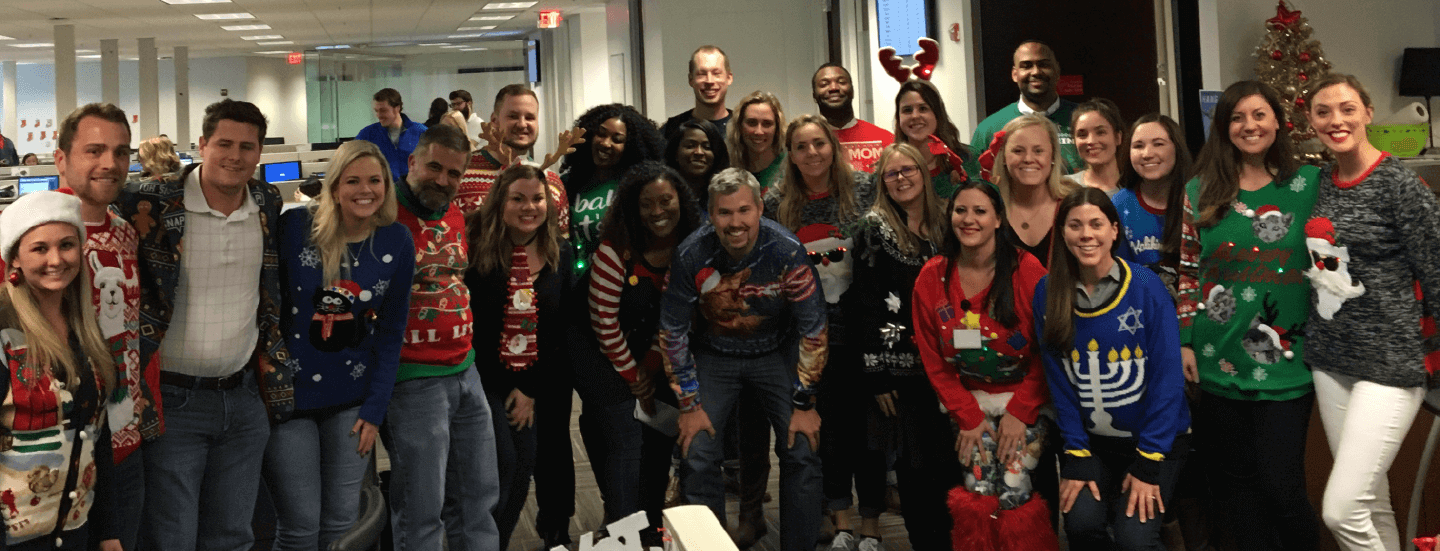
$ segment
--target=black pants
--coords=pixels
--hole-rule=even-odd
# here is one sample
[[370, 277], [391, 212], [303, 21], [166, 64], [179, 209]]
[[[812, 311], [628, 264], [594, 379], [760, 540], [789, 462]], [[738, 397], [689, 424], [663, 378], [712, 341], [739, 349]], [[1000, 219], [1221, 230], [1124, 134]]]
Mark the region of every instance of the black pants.
[[895, 381], [897, 395], [896, 406], [902, 422], [913, 427], [918, 438], [903, 439], [894, 464], [900, 498], [903, 508], [902, 515], [912, 549], [916, 551], [949, 551], [952, 547], [951, 531], [952, 521], [947, 502], [948, 490], [961, 482], [961, 467], [954, 447], [955, 435], [948, 415], [940, 411], [938, 398], [927, 380], [923, 378], [910, 382]]
[[856, 349], [840, 345], [830, 347], [829, 359], [817, 398], [817, 409], [822, 421], [819, 441], [819, 453], [822, 461], [823, 487], [828, 508], [832, 510], [848, 509], [852, 503], [852, 483], [859, 500], [859, 512], [863, 518], [877, 518], [885, 511], [886, 467], [883, 451], [868, 449], [867, 438], [868, 415], [875, 404], [874, 394], [863, 385], [861, 375], [861, 358]]
[[1204, 428], [1202, 445], [1208, 454], [1212, 481], [1222, 510], [1228, 513], [1223, 525], [1231, 529], [1238, 548], [1248, 550], [1309, 550], [1318, 548], [1318, 530], [1313, 509], [1307, 495], [1305, 472], [1306, 437], [1314, 399], [1313, 393], [1288, 401], [1238, 400], [1205, 393], [1197, 405], [1197, 425]]
[[[1128, 494], [1121, 491], [1123, 482], [1136, 457], [1135, 440], [1131, 438], [1114, 438], [1092, 435], [1090, 439], [1092, 455], [1103, 463], [1100, 476], [1096, 481], [1101, 499], [1097, 501], [1088, 489], [1082, 489], [1064, 520], [1070, 551], [1165, 551], [1159, 535], [1163, 521], [1157, 516], [1141, 524], [1138, 514], [1127, 518]], [[1158, 482], [1162, 503], [1169, 503], [1188, 449], [1188, 436], [1177, 437], [1174, 448], [1163, 463]]]
[[533, 476], [537, 503], [536, 528], [539, 533], [568, 530], [569, 522], [575, 511], [575, 474], [572, 448], [569, 429], [573, 404], [573, 374], [568, 361], [561, 365], [557, 362], [549, 365], [559, 368], [547, 375], [547, 383], [543, 396], [535, 397], [536, 462]]

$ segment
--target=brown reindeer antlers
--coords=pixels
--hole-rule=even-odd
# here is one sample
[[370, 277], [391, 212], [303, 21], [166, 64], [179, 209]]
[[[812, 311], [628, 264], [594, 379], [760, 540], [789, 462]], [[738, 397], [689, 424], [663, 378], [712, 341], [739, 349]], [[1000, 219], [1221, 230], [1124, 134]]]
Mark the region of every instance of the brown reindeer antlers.
[[585, 129], [577, 127], [570, 130], [563, 131], [559, 133], [557, 145], [555, 151], [546, 155], [540, 168], [543, 171], [556, 163], [564, 156], [575, 151], [574, 146], [584, 142]]
[[502, 167], [507, 167], [518, 161], [519, 157], [504, 141], [506, 130], [497, 124], [492, 124], [487, 121], [482, 121], [481, 126], [482, 130], [479, 137], [487, 142], [482, 149], [489, 152]]

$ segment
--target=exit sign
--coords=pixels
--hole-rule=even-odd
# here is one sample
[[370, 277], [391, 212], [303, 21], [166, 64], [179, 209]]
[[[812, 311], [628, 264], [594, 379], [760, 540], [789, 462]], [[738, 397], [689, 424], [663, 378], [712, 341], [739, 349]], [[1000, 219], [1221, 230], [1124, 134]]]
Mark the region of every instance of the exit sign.
[[538, 28], [558, 28], [559, 24], [562, 20], [561, 14], [560, 10], [541, 10], [539, 13]]
[[289, 64], [296, 65], [303, 63], [303, 54], [299, 52], [292, 52], [287, 55], [287, 61]]

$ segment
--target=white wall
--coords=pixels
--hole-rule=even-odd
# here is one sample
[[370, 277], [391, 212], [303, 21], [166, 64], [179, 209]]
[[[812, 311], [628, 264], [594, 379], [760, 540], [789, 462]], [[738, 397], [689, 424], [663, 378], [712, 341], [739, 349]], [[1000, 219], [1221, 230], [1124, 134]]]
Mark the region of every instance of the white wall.
[[284, 59], [261, 57], [247, 57], [246, 62], [248, 80], [244, 98], [256, 105], [268, 119], [267, 137], [284, 137], [286, 144], [308, 143], [307, 102], [304, 65], [290, 65]]

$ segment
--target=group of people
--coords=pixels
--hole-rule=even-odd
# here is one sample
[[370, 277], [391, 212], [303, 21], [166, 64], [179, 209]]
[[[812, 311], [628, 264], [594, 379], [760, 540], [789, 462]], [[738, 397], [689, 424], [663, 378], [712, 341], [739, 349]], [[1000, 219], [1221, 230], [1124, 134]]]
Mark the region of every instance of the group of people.
[[[63, 190], [26, 194], [0, 212], [0, 258], [6, 263], [0, 318], [6, 404], [0, 473], [6, 549], [248, 549], [253, 507], [262, 482], [277, 505], [276, 549], [326, 549], [356, 523], [361, 483], [378, 438], [390, 454], [390, 511], [395, 549], [506, 550], [534, 478], [537, 530], [548, 546], [568, 543], [576, 491], [569, 433], [572, 393], [582, 400], [580, 427], [609, 522], [644, 511], [653, 544], [667, 498], [710, 507], [723, 521], [728, 478], [735, 478], [741, 508], [732, 535], [743, 548], [762, 538], [771, 441], [780, 461], [781, 546], [790, 551], [814, 550], [827, 515], [836, 528], [830, 549], [879, 550], [887, 471], [894, 470], [913, 549], [1055, 549], [1062, 528], [1072, 549], [1160, 549], [1161, 518], [1185, 499], [1181, 470], [1203, 466], [1240, 548], [1314, 549], [1318, 535], [1304, 487], [1305, 426], [1317, 401], [1335, 462], [1321, 512], [1344, 549], [1399, 549], [1385, 475], [1428, 388], [1420, 320], [1440, 291], [1440, 205], [1418, 177], [1364, 139], [1373, 109], [1361, 83], [1340, 74], [1317, 79], [1305, 96], [1308, 118], [1335, 160], [1322, 169], [1297, 164], [1278, 93], [1260, 82], [1236, 82], [1221, 95], [1209, 138], [1193, 163], [1178, 123], [1154, 113], [1127, 125], [1114, 104], [1097, 98], [1075, 106], [1055, 93], [1059, 65], [1047, 45], [1026, 41], [1013, 56], [1019, 101], [983, 121], [967, 146], [931, 83], [910, 79], [897, 93], [894, 134], [854, 117], [851, 75], [840, 65], [822, 65], [811, 80], [818, 113], [787, 120], [776, 96], [759, 90], [726, 107], [732, 69], [719, 47], [699, 47], [688, 66], [696, 107], [658, 126], [629, 105], [588, 109], [552, 155], [537, 155], [539, 101], [523, 84], [502, 87], [480, 131], [410, 122], [395, 90], [374, 95], [377, 123], [337, 149], [314, 200], [287, 209], [276, 188], [253, 179], [268, 124], [254, 104], [226, 100], [207, 107], [199, 147], [204, 163], [156, 166], [146, 178], [126, 183], [131, 137], [126, 115], [112, 104], [87, 104], [62, 121], [55, 155]], [[476, 119], [470, 93], [459, 90], [450, 105]]]

